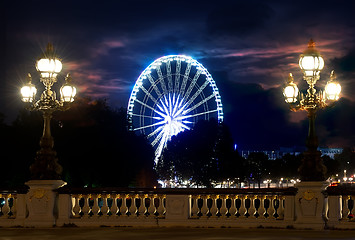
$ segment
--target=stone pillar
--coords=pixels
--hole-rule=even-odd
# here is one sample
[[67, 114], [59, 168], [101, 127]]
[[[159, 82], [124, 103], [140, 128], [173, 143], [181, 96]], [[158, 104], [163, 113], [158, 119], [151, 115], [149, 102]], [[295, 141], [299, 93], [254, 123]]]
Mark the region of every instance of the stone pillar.
[[73, 207], [71, 195], [69, 194], [59, 194], [58, 201], [58, 218], [56, 222], [56, 226], [62, 226], [70, 223], [70, 217], [73, 215], [72, 210]]
[[285, 199], [284, 216], [284, 221], [287, 221], [291, 223], [290, 225], [292, 225], [294, 220], [295, 220], [295, 196], [291, 196], [287, 195], [286, 197], [285, 195]]
[[18, 226], [24, 226], [24, 222], [27, 214], [26, 201], [26, 194], [17, 194], [17, 197], [16, 202], [17, 200], [16, 207], [16, 215], [15, 224]]
[[166, 198], [166, 215], [165, 220], [167, 221], [163, 221], [168, 225], [175, 226], [179, 226], [188, 224], [187, 220], [189, 217], [189, 196], [187, 195], [167, 195]]
[[342, 211], [341, 207], [342, 201], [342, 197], [338, 195], [334, 196], [328, 196], [328, 206], [329, 212], [327, 226], [332, 228], [336, 227], [339, 223], [340, 219], [342, 218], [342, 214], [341, 211]]
[[325, 218], [324, 214], [325, 202], [325, 197], [324, 192], [328, 184], [327, 182], [307, 181], [299, 183], [294, 186], [299, 189], [295, 197], [296, 220], [294, 227], [302, 229], [324, 229], [325, 225]]
[[57, 206], [57, 194], [53, 190], [60, 188], [66, 184], [63, 180], [32, 180], [25, 183], [26, 185], [30, 187], [29, 191], [26, 195], [26, 200], [28, 211], [28, 216], [25, 220], [25, 227], [52, 227], [55, 225], [55, 221], [58, 215]]

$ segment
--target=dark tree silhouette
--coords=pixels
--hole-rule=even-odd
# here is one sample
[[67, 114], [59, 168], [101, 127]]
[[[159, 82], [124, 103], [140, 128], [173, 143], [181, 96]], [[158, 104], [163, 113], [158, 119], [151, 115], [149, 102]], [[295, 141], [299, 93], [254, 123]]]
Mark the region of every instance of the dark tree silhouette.
[[267, 176], [268, 165], [269, 163], [268, 157], [265, 153], [261, 152], [253, 152], [248, 155], [247, 162], [249, 178], [251, 181], [256, 180], [257, 184], [258, 182], [258, 186], [260, 189], [261, 179]]
[[[146, 139], [142, 136], [138, 136], [127, 129], [126, 114], [126, 109], [113, 109], [108, 106], [105, 100], [92, 100], [84, 98], [77, 98], [70, 110], [63, 112], [55, 112], [52, 121], [52, 135], [54, 139], [54, 148], [57, 152], [59, 162], [63, 167], [62, 179], [72, 186], [103, 186], [108, 187], [112, 186], [127, 187], [151, 187], [156, 185], [156, 179], [153, 167], [154, 161], [154, 151]], [[42, 133], [43, 121], [40, 112], [31, 112], [23, 110], [2, 140], [7, 139], [9, 143], [4, 161], [10, 163], [7, 168], [12, 177], [6, 177], [7, 182], [17, 185], [22, 185], [29, 177], [29, 166], [33, 163], [36, 152], [39, 148], [39, 140]]]
[[173, 137], [167, 145], [167, 148], [163, 150], [162, 155], [157, 164], [157, 171], [160, 179], [165, 180], [175, 179], [180, 183], [186, 180], [190, 180], [193, 185], [211, 187], [213, 182], [218, 182], [222, 180], [233, 179], [238, 178], [238, 168], [241, 164], [240, 157], [234, 149], [232, 138], [228, 128], [223, 124], [218, 124], [216, 120], [207, 121], [203, 120], [198, 122], [192, 130], [183, 132]]
[[352, 148], [348, 147], [347, 147], [343, 149], [342, 153], [338, 154], [335, 154], [334, 159], [339, 162], [340, 168], [342, 170], [346, 170], [351, 174], [353, 174], [355, 171], [355, 152]]

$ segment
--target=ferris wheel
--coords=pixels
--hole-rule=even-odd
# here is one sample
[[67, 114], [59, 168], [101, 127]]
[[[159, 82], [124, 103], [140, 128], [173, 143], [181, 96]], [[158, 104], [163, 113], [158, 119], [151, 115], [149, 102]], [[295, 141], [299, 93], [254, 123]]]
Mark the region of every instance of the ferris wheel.
[[146, 68], [137, 79], [130, 96], [127, 112], [130, 130], [138, 132], [146, 136], [155, 150], [155, 161], [157, 161], [166, 145], [172, 136], [176, 135], [182, 131], [191, 129], [200, 119], [208, 120], [213, 118], [221, 122], [223, 121], [223, 109], [220, 95], [217, 87], [211, 75], [199, 62], [189, 56], [179, 55], [169, 55], [157, 59]]

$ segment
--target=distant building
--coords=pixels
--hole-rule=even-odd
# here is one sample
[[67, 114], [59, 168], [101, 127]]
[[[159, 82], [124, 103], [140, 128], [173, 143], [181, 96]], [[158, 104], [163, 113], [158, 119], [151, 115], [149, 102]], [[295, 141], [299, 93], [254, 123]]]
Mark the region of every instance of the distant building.
[[[293, 147], [291, 148], [281, 147], [277, 150], [242, 150], [239, 152], [243, 158], [248, 158], [249, 154], [255, 152], [262, 152], [268, 156], [269, 160], [275, 160], [282, 157], [287, 154], [295, 155], [296, 156], [300, 154], [305, 151], [306, 151], [306, 147]], [[343, 149], [341, 148], [318, 148], [319, 152], [320, 150], [322, 154], [322, 156], [326, 155], [330, 157], [330, 158], [334, 158], [334, 155], [342, 153]]]
[[342, 153], [343, 149], [341, 148], [318, 148], [319, 151], [321, 151], [323, 157], [325, 155], [329, 156], [329, 157], [334, 159], [334, 155], [337, 154], [338, 154]]

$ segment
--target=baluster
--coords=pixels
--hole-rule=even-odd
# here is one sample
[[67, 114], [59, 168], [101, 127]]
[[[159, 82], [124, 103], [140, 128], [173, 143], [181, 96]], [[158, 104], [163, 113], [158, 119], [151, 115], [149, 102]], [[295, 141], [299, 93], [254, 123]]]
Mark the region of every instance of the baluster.
[[348, 220], [349, 219], [353, 220], [354, 216], [353, 212], [354, 214], [355, 201], [354, 196], [349, 196], [348, 205], [349, 207], [349, 201], [352, 200], [352, 206], [353, 207], [349, 208]]
[[[134, 215], [137, 217], [139, 217], [140, 214], [139, 209], [141, 205], [141, 200], [140, 195], [137, 194], [135, 195], [134, 204], [135, 207], [134, 208], [135, 210]], [[139, 208], [138, 206], [139, 204]]]
[[250, 197], [250, 206], [248, 211], [250, 215], [250, 217], [255, 218], [255, 215], [257, 212], [255, 205], [255, 197], [256, 196], [252, 195]]
[[167, 215], [166, 214], [166, 195], [163, 195], [163, 197], [162, 201], [164, 210], [163, 211], [163, 216]]
[[[3, 217], [4, 216], [2, 212], [2, 208], [0, 205], [0, 217]], [[0, 193], [0, 201], [1, 201], [1, 198], [3, 198], [3, 194]], [[1, 202], [0, 202], [0, 203], [1, 203]]]
[[[132, 214], [131, 209], [133, 204], [133, 200], [134, 196], [132, 194], [132, 196], [128, 194], [127, 193], [123, 202], [126, 207], [126, 211], [121, 213], [125, 214], [123, 215], [130, 216]], [[130, 201], [130, 205], [127, 204], [128, 201]]]
[[274, 211], [272, 216], [276, 219], [279, 217], [279, 212], [278, 214], [280, 203], [278, 196], [274, 196], [273, 199], [273, 205]]
[[273, 218], [274, 211], [273, 196], [270, 196], [268, 197], [269, 201], [269, 208], [267, 209], [268, 217], [269, 218]]
[[228, 210], [226, 206], [226, 201], [229, 197], [228, 195], [227, 195], [220, 196], [223, 198], [219, 198], [223, 201], [222, 202], [220, 210], [221, 217], [227, 217]]
[[150, 199], [147, 193], [146, 195], [145, 193], [143, 201], [144, 203], [145, 210], [144, 214], [147, 218], [149, 215], [149, 209], [150, 203]]
[[98, 199], [101, 198], [101, 194], [99, 194], [95, 195], [97, 194], [93, 195], [93, 197], [94, 203], [92, 208], [91, 211], [94, 217], [95, 216], [99, 216], [100, 209], [98, 203]]
[[258, 218], [264, 219], [265, 217], [265, 205], [264, 207], [265, 202], [264, 204], [265, 199], [265, 195], [260, 195], [262, 196], [258, 196], [258, 197], [260, 201], [260, 205], [258, 210], [259, 216]]
[[138, 209], [137, 210], [137, 216], [141, 217], [144, 216], [145, 212], [146, 212], [145, 201], [145, 196], [146, 195], [143, 194], [139, 195], [140, 203], [140, 205]]
[[149, 217], [154, 217], [155, 209], [154, 199], [155, 199], [154, 195], [150, 195], [152, 196], [149, 196], [149, 205], [148, 209]]
[[229, 210], [230, 216], [233, 217], [237, 214], [236, 201], [236, 196], [232, 196], [231, 199], [231, 206]]
[[250, 197], [250, 195], [246, 195], [244, 201], [245, 212], [244, 216], [247, 218], [251, 216], [250, 212], [252, 204]]
[[284, 201], [285, 197], [283, 196], [279, 196], [279, 202], [278, 215], [279, 215], [278, 219], [284, 219]]
[[348, 205], [348, 201], [350, 198], [350, 196], [342, 196], [342, 219], [347, 220], [348, 220], [348, 216], [350, 211], [349, 210]]
[[105, 217], [109, 216], [108, 213], [109, 215], [108, 199], [109, 198], [111, 197], [110, 194], [104, 194], [103, 196], [102, 194], [103, 207], [102, 205], [101, 210], [102, 216], [106, 216]]
[[153, 202], [154, 208], [154, 213], [153, 213], [155, 217], [156, 215], [156, 218], [159, 214], [158, 209], [159, 205], [158, 207], [159, 202], [159, 198], [157, 194], [156, 195], [155, 193]]
[[207, 218], [208, 216], [209, 210], [208, 206], [207, 202], [208, 204], [208, 200], [209, 196], [206, 196], [206, 195], [202, 197], [203, 200], [201, 210], [202, 216], [200, 217]]
[[79, 202], [82, 197], [82, 195], [75, 195], [73, 196], [75, 200], [73, 209], [72, 208], [73, 214], [73, 216], [76, 217], [80, 217], [80, 212], [81, 208]]
[[17, 195], [12, 195], [13, 200], [12, 202], [12, 206], [10, 211], [12, 212], [12, 216], [16, 217], [17, 211]]
[[240, 217], [246, 217], [244, 216], [248, 213], [246, 208], [245, 205], [245, 200], [247, 197], [248, 196], [238, 195], [238, 199], [240, 199], [241, 203], [239, 210]]
[[219, 209], [217, 207], [217, 200], [219, 197], [219, 195], [213, 195], [212, 197], [211, 195], [212, 205], [210, 209], [211, 217], [218, 217]]
[[137, 216], [136, 214], [138, 211], [136, 201], [138, 197], [138, 195], [136, 194], [133, 195], [132, 193], [131, 198], [131, 204], [129, 208], [130, 215], [132, 215], [133, 217], [133, 215]]
[[9, 195], [3, 195], [4, 200], [5, 202], [2, 208], [3, 217], [9, 217], [10, 208], [9, 205]]
[[198, 206], [198, 202], [199, 196], [195, 195], [189, 195], [191, 196], [190, 198], [190, 202], [192, 205], [190, 208], [190, 216], [188, 217], [193, 218], [198, 218], [199, 209]]
[[118, 211], [119, 211], [117, 203], [117, 199], [119, 196], [118, 194], [114, 194], [110, 196], [112, 196], [112, 204], [110, 210], [111, 213], [113, 217], [117, 217]]
[[91, 209], [89, 205], [89, 199], [91, 198], [91, 194], [83, 196], [84, 198], [84, 206], [82, 208], [82, 212], [84, 217], [90, 217], [90, 213]]
[[[130, 198], [129, 194], [122, 194], [122, 205], [120, 210], [122, 211], [120, 211], [122, 214], [122, 216], [128, 216], [132, 213], [129, 211], [129, 207], [131, 206], [128, 206], [127, 201], [131, 199]], [[132, 207], [132, 202], [131, 205]]]
[[163, 195], [159, 195], [158, 197], [159, 201], [159, 205], [157, 209], [157, 212], [159, 217], [163, 217], [164, 211], [164, 205], [163, 207], [164, 203], [163, 204], [164, 200], [164, 196]]

